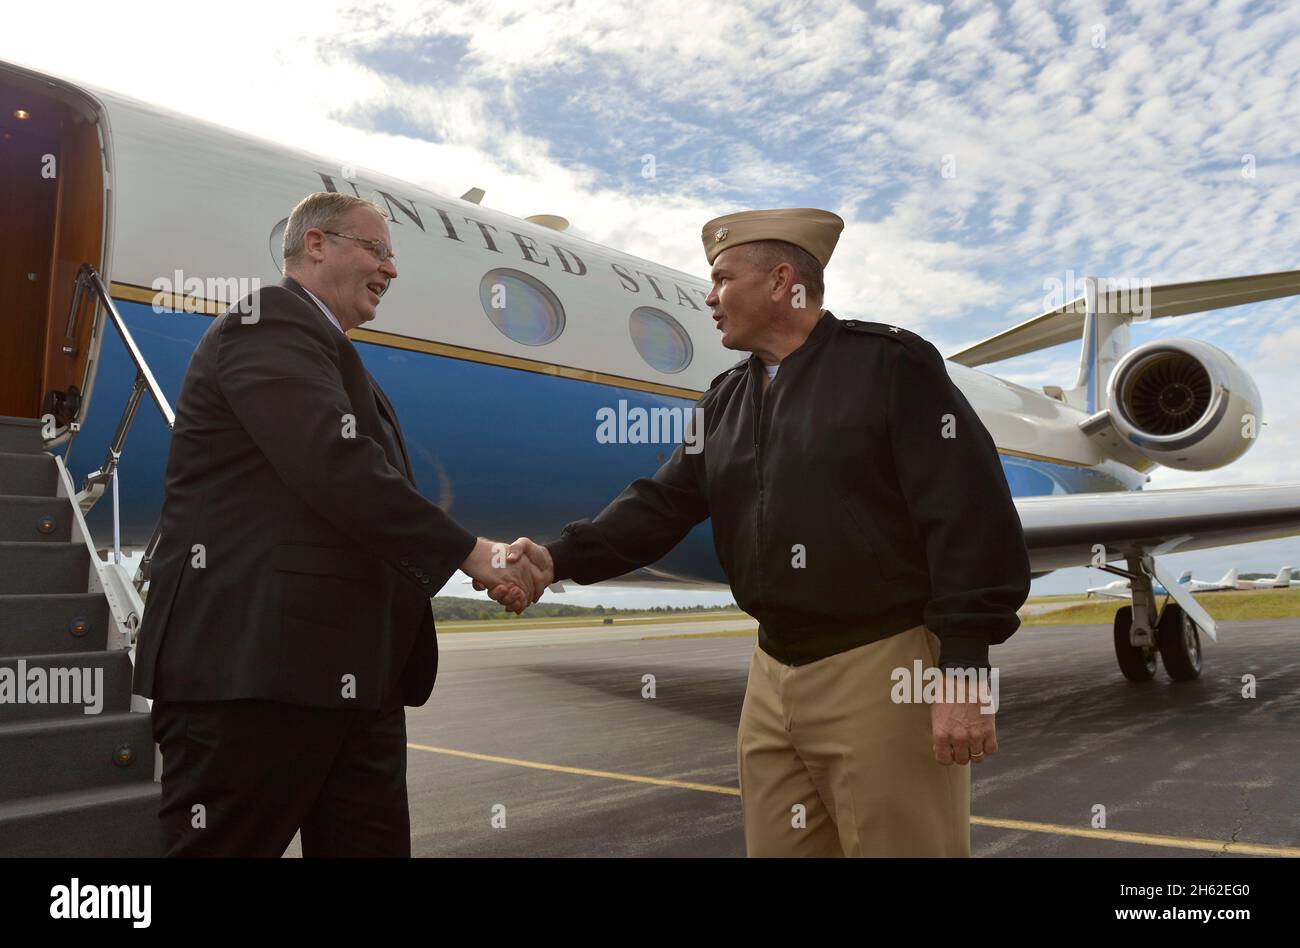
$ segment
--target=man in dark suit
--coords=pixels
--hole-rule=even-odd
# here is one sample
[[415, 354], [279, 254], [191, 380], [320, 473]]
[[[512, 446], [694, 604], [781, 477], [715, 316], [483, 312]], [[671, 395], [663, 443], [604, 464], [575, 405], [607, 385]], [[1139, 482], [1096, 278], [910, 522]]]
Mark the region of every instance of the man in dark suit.
[[163, 756], [160, 820], [163, 852], [168, 855], [281, 855], [299, 829], [304, 856], [410, 856], [404, 705], [420, 706], [431, 693], [437, 671], [437, 642], [429, 599], [459, 566], [512, 611], [520, 611], [541, 591], [532, 572], [505, 563], [504, 548], [472, 535], [419, 493], [394, 410], [345, 332], [373, 318], [382, 295], [397, 274], [386, 217], [380, 207], [345, 195], [318, 192], [296, 206], [285, 228], [285, 280], [259, 291], [213, 321], [195, 351], [182, 386], [167, 466], [161, 533], [139, 640], [134, 691], [153, 700], [153, 728]]

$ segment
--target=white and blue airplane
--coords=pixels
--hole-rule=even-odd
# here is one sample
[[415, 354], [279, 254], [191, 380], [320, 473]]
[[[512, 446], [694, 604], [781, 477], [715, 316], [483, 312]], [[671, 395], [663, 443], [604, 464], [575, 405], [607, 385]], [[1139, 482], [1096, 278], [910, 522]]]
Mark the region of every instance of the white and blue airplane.
[[[521, 219], [480, 205], [482, 190], [451, 197], [375, 172], [241, 134], [99, 89], [0, 62], [0, 206], [6, 208], [0, 281], [4, 341], [0, 351], [0, 416], [45, 420], [45, 443], [78, 479], [99, 469], [130, 399], [175, 401], [191, 353], [212, 317], [255, 285], [279, 280], [281, 235], [288, 211], [308, 192], [327, 189], [371, 198], [388, 209], [400, 273], [373, 322], [350, 333], [363, 359], [399, 410], [417, 476], [428, 497], [480, 535], [554, 537], [568, 520], [592, 515], [634, 478], [652, 474], [674, 448], [670, 442], [604, 444], [595, 437], [600, 412], [687, 408], [738, 355], [721, 347], [707, 305], [708, 281], [579, 237], [552, 215]], [[1204, 341], [1176, 337], [1130, 346], [1129, 324], [1300, 294], [1300, 270], [1150, 287], [1136, 304], [1092, 277], [1060, 305], [949, 356], [948, 371], [992, 434], [1021, 517], [1035, 575], [1073, 566], [1096, 566], [1131, 580], [1133, 601], [1115, 620], [1116, 653], [1126, 677], [1149, 680], [1159, 654], [1175, 679], [1200, 674], [1200, 631], [1215, 637], [1215, 623], [1160, 565], [1160, 555], [1300, 533], [1300, 484], [1143, 491], [1155, 466], [1202, 471], [1229, 465], [1252, 447], [1262, 421], [1260, 396], [1248, 373], [1229, 355]], [[158, 522], [169, 436], [166, 414], [145, 404], [120, 451], [120, 493], [115, 503], [93, 505], [110, 481], [92, 475], [78, 495], [91, 533], [104, 539], [117, 530], [123, 549], [146, 548]], [[1075, 384], [1036, 391], [981, 371], [978, 366], [1072, 341], [1082, 344]], [[620, 580], [669, 586], [725, 584], [706, 522], [659, 563]], [[1152, 585], [1163, 584], [1176, 602], [1158, 611]], [[492, 287], [506, 284], [508, 306], [491, 306]], [[99, 283], [112, 305], [95, 301]]]
[[[1099, 586], [1086, 589], [1085, 598], [1090, 598], [1094, 595], [1105, 598], [1130, 598], [1131, 594], [1129, 580], [1121, 579]], [[1188, 586], [1192, 580], [1192, 570], [1185, 570], [1176, 581], [1179, 586]], [[1164, 596], [1169, 594], [1160, 583], [1154, 583], [1152, 592], [1157, 596]]]
[[[1238, 569], [1232, 568], [1218, 581], [1205, 581], [1193, 579], [1192, 570], [1185, 570], [1176, 581], [1177, 585], [1192, 593], [1234, 590], [1238, 588]], [[1107, 598], [1131, 598], [1130, 580], [1117, 580], [1104, 585], [1087, 589], [1086, 593], [1089, 598], [1094, 595]], [[1157, 583], [1152, 586], [1154, 596], [1173, 596], [1162, 584]]]

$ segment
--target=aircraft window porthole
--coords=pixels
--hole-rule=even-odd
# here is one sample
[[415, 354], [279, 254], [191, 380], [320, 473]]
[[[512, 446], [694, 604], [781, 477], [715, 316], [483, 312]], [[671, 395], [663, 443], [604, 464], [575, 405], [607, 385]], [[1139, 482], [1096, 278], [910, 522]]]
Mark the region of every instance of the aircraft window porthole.
[[481, 304], [489, 319], [497, 329], [513, 341], [530, 346], [541, 346], [552, 342], [563, 333], [566, 321], [563, 306], [552, 290], [530, 274], [507, 268], [498, 268], [486, 273], [481, 280], [479, 293]]
[[269, 241], [272, 258], [278, 270], [282, 273], [284, 272], [283, 247], [283, 239], [288, 217], [278, 222], [272, 229]]
[[659, 371], [670, 374], [682, 371], [692, 362], [693, 348], [690, 336], [680, 323], [666, 313], [651, 307], [639, 307], [631, 313], [629, 325], [632, 340], [638, 352], [647, 363]]

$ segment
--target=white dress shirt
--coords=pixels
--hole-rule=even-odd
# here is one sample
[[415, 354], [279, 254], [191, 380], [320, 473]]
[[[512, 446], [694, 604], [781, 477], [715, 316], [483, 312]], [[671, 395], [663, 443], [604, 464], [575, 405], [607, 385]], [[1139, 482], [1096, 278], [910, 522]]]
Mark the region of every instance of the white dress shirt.
[[303, 289], [320, 308], [330, 321], [338, 330], [341, 333], [346, 334], [342, 328], [338, 320], [329, 308], [309, 290], [304, 285]]

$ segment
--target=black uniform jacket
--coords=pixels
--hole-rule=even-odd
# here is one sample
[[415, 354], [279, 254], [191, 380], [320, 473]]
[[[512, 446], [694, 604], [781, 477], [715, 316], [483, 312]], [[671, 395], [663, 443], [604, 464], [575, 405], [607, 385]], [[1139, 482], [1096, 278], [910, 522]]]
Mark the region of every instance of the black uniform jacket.
[[761, 362], [755, 355], [719, 376], [696, 404], [703, 409], [703, 451], [688, 455], [681, 444], [653, 477], [636, 480], [595, 518], [569, 524], [550, 548], [557, 578], [591, 584], [657, 561], [705, 517], [711, 517], [715, 548], [739, 606], [760, 621], [759, 647], [788, 665], [802, 665], [924, 624], [941, 638], [941, 666], [987, 666], [989, 645], [1002, 642], [1019, 627], [1016, 611], [1029, 594], [1029, 566], [1022, 530], [994, 444], [967, 400], [948, 377], [943, 360], [931, 343], [899, 327], [836, 318], [826, 311], [803, 345], [782, 361], [777, 376], [764, 392]]
[[166, 470], [161, 536], [140, 631], [134, 691], [164, 700], [265, 699], [318, 707], [369, 709], [426, 702], [437, 674], [437, 642], [429, 599], [468, 556], [476, 539], [418, 491], [394, 410], [363, 365], [354, 344], [334, 327], [296, 281], [260, 289], [255, 321], [232, 310], [214, 319], [192, 356], [180, 393]]

